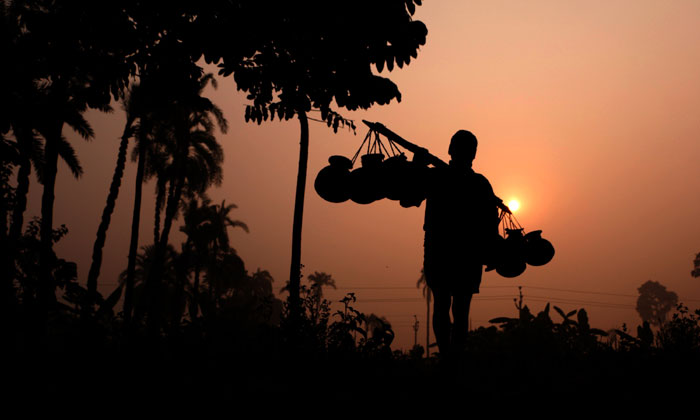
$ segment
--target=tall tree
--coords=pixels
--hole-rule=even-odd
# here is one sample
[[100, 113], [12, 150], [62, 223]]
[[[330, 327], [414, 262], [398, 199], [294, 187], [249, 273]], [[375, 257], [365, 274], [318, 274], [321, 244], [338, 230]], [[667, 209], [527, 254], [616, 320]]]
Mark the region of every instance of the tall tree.
[[137, 82], [125, 96], [123, 104], [125, 110], [133, 122], [132, 130], [134, 134], [135, 146], [132, 150], [131, 160], [137, 162], [131, 232], [125, 283], [124, 314], [126, 323], [130, 324], [133, 308], [132, 299], [139, 239], [139, 231], [143, 182], [153, 177], [157, 177], [156, 188], [157, 193], [156, 214], [157, 218], [153, 228], [156, 233], [154, 244], [158, 243], [159, 224], [158, 219], [163, 208], [162, 204], [168, 179], [168, 166], [172, 159], [172, 141], [169, 130], [161, 128], [169, 126], [173, 109], [181, 99], [179, 90], [172, 86], [189, 85], [201, 77], [201, 70], [181, 48], [177, 42], [173, 47], [167, 37], [143, 64]]
[[148, 92], [149, 85], [147, 81], [145, 89], [142, 84], [134, 85], [124, 98], [123, 105], [124, 110], [127, 115], [127, 128], [132, 120], [135, 126], [130, 129], [134, 132], [136, 143], [132, 153], [132, 161], [137, 160], [137, 168], [134, 192], [134, 201], [132, 213], [132, 222], [127, 263], [124, 279], [124, 295], [123, 310], [125, 323], [128, 329], [131, 325], [133, 305], [133, 294], [136, 270], [142, 191], [148, 146], [150, 142], [150, 116], [155, 104], [149, 103], [149, 99], [159, 98], [155, 91]]
[[180, 200], [183, 194], [190, 197], [203, 193], [211, 185], [219, 185], [222, 180], [223, 151], [214, 134], [215, 122], [223, 134], [227, 131], [227, 122], [221, 110], [207, 98], [200, 96], [209, 82], [216, 84], [211, 74], [204, 76], [198, 81], [194, 92], [188, 92], [186, 96], [179, 99], [170, 110], [170, 114], [167, 120], [163, 121], [157, 127], [160, 144], [167, 149], [169, 160], [163, 171], [166, 178], [168, 193], [163, 228], [159, 238], [161, 246], [166, 245], [173, 219], [180, 205]]
[[675, 292], [669, 291], [663, 285], [658, 282], [649, 280], [643, 284], [638, 288], [640, 295], [637, 301], [636, 308], [642, 319], [653, 325], [661, 325], [666, 321], [667, 315], [678, 303], [678, 296]]
[[[387, 104], [394, 99], [401, 100], [400, 92], [392, 81], [373, 73], [372, 64], [380, 72], [386, 67], [390, 72], [396, 65], [401, 67], [417, 56], [418, 48], [426, 42], [427, 29], [422, 22], [412, 20], [416, 5], [421, 5], [421, 0], [354, 1], [351, 8], [344, 3], [314, 0], [305, 2], [280, 2], [271, 7], [267, 3], [242, 1], [241, 10], [248, 21], [240, 22], [247, 49], [241, 52], [248, 58], [240, 61], [241, 47], [232, 47], [229, 54], [217, 53], [213, 46], [204, 52], [205, 59], [212, 61], [222, 60], [220, 73], [226, 75], [233, 73], [238, 89], [247, 92], [252, 104], [246, 108], [245, 120], [259, 123], [276, 117], [283, 119], [298, 118], [300, 126], [300, 147], [292, 235], [292, 253], [289, 278], [290, 304], [293, 317], [299, 310], [299, 290], [301, 259], [301, 238], [309, 141], [308, 114], [312, 109], [319, 110], [322, 120], [334, 130], [348, 122], [353, 129], [355, 125], [331, 109], [333, 104], [349, 110], [366, 109], [375, 104]], [[215, 32], [226, 33], [226, 27], [215, 20], [207, 20]]]
[[134, 192], [134, 201], [132, 213], [132, 221], [127, 264], [127, 268], [124, 280], [124, 295], [123, 311], [127, 328], [131, 325], [133, 306], [133, 294], [136, 271], [136, 267], [139, 237], [142, 189], [148, 162], [152, 162], [153, 158], [149, 152], [153, 150], [152, 144], [154, 143], [152, 128], [157, 117], [158, 111], [163, 108], [163, 102], [167, 96], [169, 89], [165, 89], [164, 83], [159, 83], [162, 78], [149, 77], [144, 75], [140, 79], [139, 83], [132, 86], [125, 96], [123, 103], [124, 110], [127, 115], [127, 126], [125, 130], [129, 129], [129, 123], [133, 124], [132, 130], [135, 138], [135, 146], [132, 150], [132, 161], [137, 161], [137, 168]]
[[[157, 125], [155, 138], [159, 139], [158, 145], [166, 149], [169, 159], [162, 175], [166, 177], [168, 193], [162, 230], [156, 244], [155, 269], [152, 271], [148, 282], [154, 313], [158, 314], [159, 265], [161, 261], [160, 257], [168, 245], [169, 233], [174, 219], [180, 207], [182, 196], [193, 197], [204, 192], [211, 184], [218, 185], [222, 180], [223, 151], [214, 134], [215, 123], [223, 133], [227, 130], [227, 123], [220, 109], [208, 99], [201, 96], [208, 83], [214, 81], [210, 74], [182, 86], [182, 93], [168, 110], [168, 117]], [[149, 317], [151, 334], [157, 333], [157, 319]]]
[[[163, 110], [173, 106], [174, 98], [167, 92], [173, 89], [170, 85], [165, 85], [171, 78], [156, 64], [156, 74], [147, 75], [142, 73], [142, 80], [146, 78], [146, 85], [145, 89], [141, 84], [134, 85], [126, 95], [122, 105], [126, 115], [126, 121], [122, 135], [118, 152], [117, 161], [106, 203], [93, 248], [93, 255], [87, 285], [89, 295], [95, 295], [97, 291], [97, 280], [100, 270], [102, 258], [102, 254], [107, 232], [118, 195], [125, 166], [128, 142], [138, 129], [140, 138], [145, 141], [151, 134], [149, 129], [155, 127], [157, 121], [166, 119]], [[143, 167], [137, 175], [139, 186], [143, 178]], [[141, 71], [154, 73], [149, 66], [145, 66]], [[145, 151], [149, 149], [145, 143], [140, 149]], [[174, 68], [170, 67], [170, 75]], [[151, 161], [157, 160], [151, 157]], [[191, 65], [185, 67], [190, 69]]]
[[[97, 292], [97, 281], [100, 271], [102, 260], [102, 252], [105, 242], [111, 218], [118, 196], [125, 167], [128, 144], [129, 140], [132, 136], [134, 128], [134, 122], [138, 115], [132, 107], [126, 107], [126, 121], [119, 146], [117, 160], [105, 207], [103, 211], [101, 221], [99, 225], [93, 249], [92, 260], [88, 275], [87, 285], [88, 297], [87, 308], [92, 303]], [[133, 90], [130, 95], [133, 96], [134, 92]]]
[[691, 272], [692, 277], [700, 277], [700, 253], [697, 253], [693, 262], [694, 268]]

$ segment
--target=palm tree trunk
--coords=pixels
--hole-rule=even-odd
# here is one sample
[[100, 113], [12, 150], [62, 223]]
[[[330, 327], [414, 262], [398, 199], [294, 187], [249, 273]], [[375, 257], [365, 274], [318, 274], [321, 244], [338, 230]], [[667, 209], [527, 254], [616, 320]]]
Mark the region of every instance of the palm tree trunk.
[[105, 207], [103, 211], [101, 223], [98, 228], [97, 235], [93, 248], [92, 262], [89, 271], [87, 283], [87, 298], [86, 307], [89, 308], [94, 304], [97, 294], [97, 281], [100, 271], [103, 253], [103, 248], [106, 240], [106, 236], [119, 192], [125, 166], [128, 145], [128, 141], [131, 135], [131, 126], [133, 121], [128, 119], [121, 140], [118, 154], [117, 161]]
[[31, 170], [31, 163], [29, 157], [22, 152], [20, 167], [17, 176], [17, 188], [15, 192], [15, 207], [13, 211], [12, 220], [9, 232], [9, 243], [15, 244], [21, 235], [23, 223], [23, 214], [26, 210], [27, 199], [27, 195], [30, 181], [29, 178]]
[[[160, 234], [159, 241], [156, 245], [156, 252], [155, 256], [154, 267], [148, 280], [148, 284], [150, 305], [148, 309], [149, 313], [148, 320], [148, 328], [151, 335], [153, 336], [157, 335], [160, 327], [160, 300], [161, 278], [163, 270], [164, 259], [168, 244], [169, 233], [179, 204], [184, 182], [184, 171], [178, 171], [181, 175], [179, 179], [173, 180], [170, 188], [171, 192], [168, 197], [163, 228]], [[174, 188], [171, 187], [174, 183]]]
[[175, 215], [176, 215], [182, 193], [184, 182], [184, 174], [179, 178], [181, 179], [174, 180], [173, 185], [171, 183], [171, 187], [166, 208], [165, 217], [163, 224], [163, 228], [160, 234], [159, 241], [159, 246], [160, 250], [163, 255], [168, 243], [169, 235]]
[[55, 199], [54, 191], [57, 172], [58, 148], [63, 126], [63, 121], [57, 121], [55, 126], [51, 128], [51, 132], [47, 133], [45, 151], [44, 184], [42, 198], [40, 236], [40, 251], [39, 284], [37, 293], [41, 312], [39, 321], [45, 325], [50, 308], [56, 300], [54, 282], [51, 276], [51, 267], [54, 257], [52, 248], [53, 242], [53, 231], [52, 227], [53, 217], [53, 206]]
[[297, 113], [299, 119], [301, 132], [300, 139], [300, 151], [294, 210], [292, 240], [292, 252], [289, 281], [289, 290], [290, 314], [294, 320], [300, 311], [300, 300], [299, 293], [301, 273], [301, 254], [303, 214], [307, 168], [308, 158], [309, 136], [308, 120], [305, 111], [299, 110]]
[[128, 258], [127, 276], [125, 286], [125, 295], [123, 308], [125, 320], [125, 324], [129, 327], [131, 322], [132, 309], [133, 305], [133, 295], [136, 259], [138, 248], [138, 244], [142, 190], [146, 156], [144, 146], [139, 149], [138, 163], [135, 186], [135, 193], [132, 220], [131, 235]]
[[159, 178], [156, 185], [156, 201], [155, 205], [154, 226], [154, 245], [157, 245], [159, 243], [160, 231], [160, 214], [161, 210], [162, 210], [165, 192], [165, 181]]

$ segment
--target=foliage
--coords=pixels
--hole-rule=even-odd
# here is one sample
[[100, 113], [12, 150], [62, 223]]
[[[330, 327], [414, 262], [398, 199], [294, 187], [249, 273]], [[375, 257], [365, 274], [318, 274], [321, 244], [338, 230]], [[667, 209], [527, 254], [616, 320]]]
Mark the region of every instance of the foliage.
[[686, 305], [679, 303], [670, 321], [663, 325], [657, 335], [659, 347], [669, 352], [680, 353], [696, 352], [700, 351], [700, 309], [691, 312]]
[[[39, 231], [41, 222], [39, 218], [34, 218], [29, 223], [23, 236], [20, 240], [16, 263], [18, 288], [19, 296], [22, 303], [36, 298], [38, 287], [37, 281], [38, 277], [38, 266], [40, 247]], [[60, 258], [53, 254], [51, 268], [56, 287], [67, 290], [69, 294], [80, 293], [72, 288], [77, 287], [77, 266], [74, 262], [70, 262]], [[58, 242], [67, 235], [68, 231], [64, 224], [53, 230], [52, 240], [54, 244]]]
[[650, 326], [649, 322], [645, 321], [641, 325], [637, 327], [637, 336], [635, 337], [630, 334], [625, 323], [620, 331], [619, 329], [614, 330], [614, 333], [619, 339], [616, 350], [623, 352], [638, 351], [649, 352], [654, 344], [654, 334]]
[[[253, 103], [246, 108], [245, 119], [259, 123], [276, 117], [287, 120], [294, 117], [298, 112], [307, 112], [313, 108], [320, 110], [321, 119], [336, 131], [338, 127], [348, 123], [354, 129], [354, 124], [344, 119], [330, 108], [332, 103], [349, 110], [366, 109], [375, 104], [387, 104], [393, 99], [401, 99], [397, 86], [389, 79], [373, 74], [371, 64], [381, 71], [386, 67], [390, 72], [395, 66], [401, 67], [417, 57], [418, 48], [425, 43], [427, 29], [423, 23], [411, 19], [420, 0], [387, 0], [379, 3], [367, 0], [354, 1], [351, 8], [342, 3], [315, 0], [302, 3], [282, 2], [271, 8], [263, 2], [242, 2], [246, 20], [237, 15], [233, 17], [250, 42], [244, 60], [239, 60], [240, 54], [205, 53], [205, 58], [213, 62], [223, 59], [219, 65], [221, 74], [234, 76], [238, 89], [247, 92]], [[224, 32], [223, 21], [218, 23], [219, 31]], [[228, 49], [237, 50], [240, 46], [232, 46]]]
[[[591, 328], [588, 319], [588, 315], [585, 309], [573, 310], [567, 313], [557, 306], [552, 307], [562, 319], [558, 324], [550, 316], [550, 304], [548, 303], [543, 310], [536, 315], [533, 315], [527, 305], [522, 304], [522, 294], [520, 301], [516, 304], [519, 314], [518, 318], [499, 317], [488, 321], [494, 324], [499, 324], [502, 331], [513, 340], [512, 344], [528, 352], [546, 351], [552, 353], [577, 353], [586, 354], [599, 350], [603, 345], [600, 341], [600, 337], [608, 336], [606, 332], [596, 328]], [[576, 314], [576, 319], [571, 318]]]
[[[287, 345], [291, 346], [295, 353], [320, 356], [332, 359], [379, 358], [388, 359], [392, 358], [391, 344], [394, 338], [394, 333], [388, 321], [375, 316], [372, 325], [367, 322], [369, 317], [355, 309], [352, 305], [357, 299], [354, 293], [349, 293], [338, 302], [344, 306], [331, 314], [331, 303], [305, 284], [300, 287], [300, 296], [303, 309], [300, 319], [295, 321], [290, 315], [289, 301], [285, 302], [281, 328], [282, 333], [286, 338]], [[370, 326], [372, 331], [367, 332]]]
[[8, 227], [11, 222], [11, 211], [15, 206], [15, 192], [16, 188], [11, 185], [10, 181], [14, 168], [14, 158], [16, 155], [12, 146], [9, 142], [5, 143], [4, 139], [0, 138], [0, 169], [0, 230], [0, 239], [4, 241], [8, 233]]
[[700, 277], [700, 253], [697, 253], [693, 262], [694, 268], [691, 272], [692, 277]]

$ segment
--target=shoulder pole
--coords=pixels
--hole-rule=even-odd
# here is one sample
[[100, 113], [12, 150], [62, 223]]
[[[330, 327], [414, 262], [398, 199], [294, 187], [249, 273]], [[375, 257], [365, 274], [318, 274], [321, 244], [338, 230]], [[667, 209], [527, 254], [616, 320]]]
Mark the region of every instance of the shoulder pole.
[[366, 120], [362, 120], [370, 129], [383, 135], [388, 139], [401, 146], [412, 153], [422, 155], [426, 162], [436, 167], [443, 167], [449, 165], [439, 158], [433, 155], [425, 148], [419, 146], [406, 140], [386, 127], [382, 123], [376, 122], [370, 122]]
[[[431, 164], [436, 167], [444, 167], [449, 165], [439, 158], [433, 155], [426, 149], [408, 141], [398, 135], [379, 122], [370, 122], [363, 119], [363, 123], [367, 125], [370, 129], [383, 135], [390, 140], [401, 146], [412, 153], [422, 155], [427, 163]], [[497, 202], [497, 206], [507, 213], [512, 214], [509, 208], [504, 204], [502, 199], [494, 195]]]

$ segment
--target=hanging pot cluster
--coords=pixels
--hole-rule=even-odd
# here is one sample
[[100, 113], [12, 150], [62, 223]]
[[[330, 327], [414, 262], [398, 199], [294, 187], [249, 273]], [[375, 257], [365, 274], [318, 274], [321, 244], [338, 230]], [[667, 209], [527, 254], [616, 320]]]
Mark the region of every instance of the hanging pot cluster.
[[517, 277], [523, 273], [528, 265], [535, 266], [544, 265], [551, 261], [555, 253], [553, 245], [541, 236], [542, 230], [537, 230], [524, 234], [524, 230], [517, 222], [511, 213], [501, 212], [504, 236], [499, 235], [499, 239], [493, 242], [488, 262], [491, 269], [495, 268], [498, 274], [507, 278]]
[[[342, 156], [330, 156], [328, 166], [324, 167], [317, 175], [314, 186], [320, 197], [332, 203], [340, 203], [351, 200], [359, 204], [368, 204], [385, 198], [397, 201], [404, 207], [419, 206], [426, 196], [426, 179], [427, 161], [420, 161], [419, 151], [428, 151], [402, 139], [381, 124], [366, 122], [370, 130], [352, 159]], [[487, 271], [495, 270], [503, 277], [512, 278], [521, 275], [528, 266], [543, 266], [553, 259], [555, 251], [551, 243], [542, 237], [541, 230], [526, 233], [506, 206], [499, 206], [501, 210], [499, 224], [502, 228], [502, 234], [494, 235], [494, 240], [487, 240], [480, 252]], [[414, 151], [414, 161], [408, 161], [405, 154], [399, 151], [398, 144], [410, 151]], [[379, 137], [380, 131], [387, 137], [389, 149], [384, 145]], [[364, 148], [365, 150], [360, 158], [361, 166], [353, 170], [354, 165]], [[437, 161], [443, 164], [438, 158], [430, 155], [432, 165]]]
[[[359, 204], [368, 204], [385, 198], [397, 201], [404, 207], [419, 206], [424, 198], [424, 190], [423, 186], [425, 165], [408, 161], [405, 153], [400, 153], [398, 149], [393, 143], [389, 142], [389, 150], [384, 146], [378, 134], [370, 131], [352, 160], [343, 156], [330, 156], [328, 165], [319, 172], [315, 180], [314, 187], [321, 198], [332, 203], [339, 203], [349, 200]], [[361, 167], [352, 169], [359, 155], [360, 159]], [[366, 144], [365, 154], [360, 154]]]

